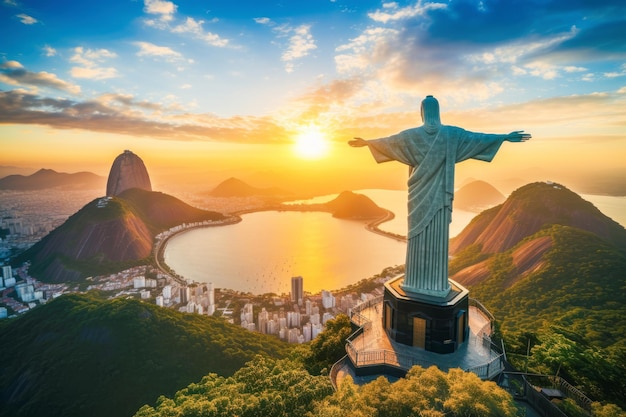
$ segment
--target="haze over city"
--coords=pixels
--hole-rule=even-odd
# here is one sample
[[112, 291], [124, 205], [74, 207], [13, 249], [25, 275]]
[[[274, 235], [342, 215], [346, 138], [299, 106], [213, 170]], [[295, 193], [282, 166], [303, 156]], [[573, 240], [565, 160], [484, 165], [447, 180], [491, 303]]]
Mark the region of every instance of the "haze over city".
[[43, 167], [65, 172], [90, 171], [106, 177], [112, 159], [124, 149], [131, 149], [145, 160], [157, 190], [175, 182], [201, 186], [218, 183], [230, 175], [269, 181], [286, 172], [301, 184], [332, 183], [342, 187], [404, 187], [406, 169], [397, 163], [375, 168], [368, 152], [350, 149], [345, 143], [356, 135], [367, 139], [386, 136], [420, 124], [419, 104], [430, 93], [440, 100], [443, 122], [482, 132], [504, 133], [523, 129], [534, 136], [524, 147], [506, 144], [491, 165], [470, 161], [458, 166], [458, 176], [498, 180], [520, 178], [520, 184], [540, 178], [567, 182], [592, 177], [604, 182], [623, 177], [626, 148], [626, 57], [625, 6], [622, 1], [582, 2], [405, 1], [207, 2], [175, 1], [47, 2], [4, 0], [0, 6], [0, 133], [2, 174], [31, 173]]

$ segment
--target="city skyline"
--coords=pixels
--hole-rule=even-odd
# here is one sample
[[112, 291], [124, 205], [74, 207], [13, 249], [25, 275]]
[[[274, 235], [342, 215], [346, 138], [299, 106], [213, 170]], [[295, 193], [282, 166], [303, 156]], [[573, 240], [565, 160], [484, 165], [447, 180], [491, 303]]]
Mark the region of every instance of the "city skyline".
[[[0, 45], [0, 165], [33, 170], [44, 167], [66, 172], [88, 170], [106, 176], [114, 156], [129, 148], [144, 159], [157, 185], [194, 175], [204, 182], [209, 174], [250, 175], [263, 170], [300, 170], [327, 179], [357, 180], [365, 171], [400, 186], [404, 180], [399, 167], [388, 167], [373, 174], [369, 156], [349, 150], [345, 142], [355, 136], [375, 139], [419, 124], [419, 103], [424, 96], [431, 93], [441, 101], [443, 122], [476, 131], [500, 133], [524, 129], [534, 136], [524, 149], [505, 147], [484, 174], [492, 177], [545, 175], [619, 175], [624, 169], [622, 158], [626, 151], [626, 52], [622, 2], [573, 3], [557, 0], [533, 4], [483, 1], [437, 2], [408, 1], [394, 2], [335, 0], [297, 3], [213, 2], [207, 5], [193, 2], [152, 0], [99, 3], [65, 2], [61, 6], [40, 2], [5, 0], [0, 5], [2, 41]], [[467, 176], [473, 175], [470, 162], [458, 169]]]

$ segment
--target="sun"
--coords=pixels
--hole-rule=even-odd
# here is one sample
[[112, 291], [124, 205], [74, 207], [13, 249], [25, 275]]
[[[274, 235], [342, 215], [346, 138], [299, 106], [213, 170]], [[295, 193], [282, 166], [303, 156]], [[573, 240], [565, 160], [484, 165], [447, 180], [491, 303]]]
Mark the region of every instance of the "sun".
[[295, 154], [301, 158], [306, 159], [319, 159], [327, 155], [329, 148], [329, 142], [325, 134], [316, 126], [308, 126], [302, 129], [295, 138], [294, 149]]

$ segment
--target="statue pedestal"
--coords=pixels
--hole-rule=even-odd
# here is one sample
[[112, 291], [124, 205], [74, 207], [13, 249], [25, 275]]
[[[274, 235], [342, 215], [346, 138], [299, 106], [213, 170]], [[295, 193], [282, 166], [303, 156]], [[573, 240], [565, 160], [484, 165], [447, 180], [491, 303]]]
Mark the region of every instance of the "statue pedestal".
[[384, 286], [383, 313], [383, 327], [390, 338], [396, 342], [434, 352], [443, 354], [455, 352], [467, 339], [469, 332], [468, 316], [469, 310], [469, 290], [449, 279], [450, 290], [445, 297], [439, 297], [405, 291], [402, 286], [404, 275], [388, 281]]

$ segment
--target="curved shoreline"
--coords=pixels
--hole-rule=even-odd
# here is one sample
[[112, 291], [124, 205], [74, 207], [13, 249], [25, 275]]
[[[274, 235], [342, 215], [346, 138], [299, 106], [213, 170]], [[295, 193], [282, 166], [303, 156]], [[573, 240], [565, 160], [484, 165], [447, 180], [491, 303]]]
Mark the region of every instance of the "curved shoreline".
[[[184, 223], [169, 230], [162, 232], [155, 237], [155, 241], [153, 245], [153, 251], [155, 266], [159, 271], [176, 281], [183, 286], [188, 283], [185, 278], [176, 274], [167, 265], [164, 260], [164, 252], [168, 241], [177, 235], [194, 229], [225, 226], [239, 223], [243, 220], [241, 215], [267, 211], [275, 211], [328, 212], [315, 205], [301, 206], [296, 205], [292, 206], [281, 204], [276, 206], [268, 206], [254, 209], [250, 209], [237, 211], [229, 215], [225, 220], [217, 222], [203, 222], [193, 223], [188, 226]], [[384, 223], [390, 221], [395, 218], [395, 214], [391, 210], [383, 209], [385, 214], [368, 222], [364, 227], [371, 232], [397, 241], [406, 242], [406, 237], [379, 229], [379, 226]], [[360, 220], [358, 219], [345, 219], [348, 220]]]

